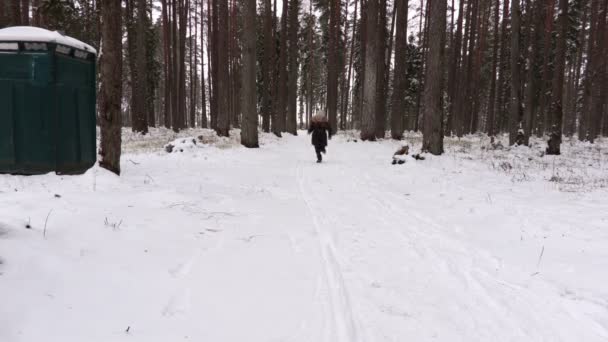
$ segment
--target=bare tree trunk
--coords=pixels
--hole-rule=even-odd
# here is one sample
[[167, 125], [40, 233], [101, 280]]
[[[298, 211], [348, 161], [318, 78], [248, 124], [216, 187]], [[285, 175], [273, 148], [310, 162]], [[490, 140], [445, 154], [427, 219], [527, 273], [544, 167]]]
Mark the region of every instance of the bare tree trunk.
[[508, 28], [510, 20], [510, 16], [509, 12], [510, 8], [509, 0], [503, 0], [503, 13], [501, 27], [501, 37], [500, 58], [498, 84], [496, 110], [496, 114], [497, 132], [504, 131], [508, 116], [506, 109], [507, 103], [511, 104], [506, 100], [509, 98], [510, 88], [507, 74], [509, 73], [510, 57], [509, 59], [510, 53], [509, 38], [508, 36], [509, 32]]
[[262, 71], [264, 83], [262, 98], [262, 107], [261, 111], [262, 117], [262, 128], [264, 132], [270, 132], [270, 120], [274, 117], [273, 112], [272, 97], [273, 99], [273, 70], [272, 65], [274, 62], [274, 47], [272, 23], [273, 23], [272, 4], [270, 0], [264, 0], [264, 30], [264, 49], [263, 53], [264, 57], [264, 63], [262, 63]]
[[542, 136], [550, 123], [552, 115], [547, 112], [547, 99], [546, 90], [550, 82], [550, 53], [552, 52], [551, 45], [553, 20], [554, 0], [548, 0], [547, 4], [545, 4], [544, 13], [545, 25], [544, 23], [543, 48], [543, 62], [542, 81], [540, 85], [540, 92], [539, 90], [540, 97], [538, 114], [536, 119], [538, 128], [537, 135]]
[[215, 0], [219, 1], [218, 36], [216, 50], [218, 61], [218, 80], [217, 84], [218, 88], [218, 116], [216, 132], [220, 136], [228, 136], [230, 127], [229, 108], [229, 94], [228, 90], [229, 86], [228, 77], [228, 60], [227, 56], [228, 44], [227, 40], [228, 32], [228, 21], [227, 0]]
[[[282, 132], [285, 131], [286, 120], [288, 115], [287, 110], [288, 83], [287, 76], [287, 59], [288, 51], [287, 47], [288, 33], [288, 25], [287, 25], [289, 6], [288, 0], [283, 0], [283, 7], [281, 18], [281, 25], [280, 48], [279, 61], [278, 68], [279, 68], [277, 84], [278, 84], [277, 105], [276, 109], [277, 115], [277, 123], [273, 127], [273, 133], [280, 137]], [[289, 93], [293, 90], [289, 89]]]
[[178, 105], [178, 125], [173, 127], [179, 130], [185, 129], [186, 125], [186, 58], [186, 44], [187, 22], [187, 15], [189, 7], [189, 0], [179, 0], [179, 57], [178, 68], [179, 72], [178, 95], [177, 99]]
[[520, 105], [521, 101], [520, 90], [520, 66], [519, 59], [520, 53], [519, 49], [520, 31], [520, 19], [521, 15], [520, 6], [520, 0], [512, 0], [511, 7], [512, 16], [511, 45], [511, 95], [510, 104], [509, 127], [509, 144], [513, 145], [517, 143], [522, 143], [518, 139], [518, 127], [520, 120]]
[[298, 71], [298, 41], [299, 23], [298, 19], [299, 7], [299, 0], [291, 0], [289, 7], [289, 62], [288, 95], [287, 128], [286, 126], [287, 132], [297, 136], [297, 97], [298, 91], [297, 87]]
[[29, 20], [30, 4], [30, 0], [21, 0], [21, 25], [25, 26], [29, 26]]
[[397, 24], [397, 28], [395, 44], [395, 55], [394, 82], [391, 106], [391, 137], [397, 140], [401, 140], [403, 136], [403, 120], [405, 113], [405, 105], [404, 101], [408, 84], [408, 79], [406, 74], [407, 70], [407, 60], [406, 62], [408, 44], [407, 39], [408, 1], [409, 0], [396, 0]]
[[[189, 18], [190, 54], [190, 94], [189, 117], [189, 126], [192, 128], [196, 127], [197, 101], [197, 94], [198, 96], [197, 87], [197, 32], [198, 34], [197, 25], [198, 27], [197, 18], [197, 13], [196, 9], [197, 7], [196, 0], [194, 0], [194, 11], [189, 10]], [[192, 26], [192, 17], [194, 17], [194, 26]]]
[[339, 61], [338, 47], [340, 36], [340, 0], [330, 0], [329, 36], [329, 49], [327, 67], [327, 112], [330, 126], [335, 132], [337, 129], [337, 111], [338, 89], [338, 83]]
[[[211, 129], [217, 130], [218, 126], [219, 96], [219, 65], [218, 54], [217, 52], [219, 28], [218, 0], [211, 0], [212, 5], [211, 16], [211, 46], [210, 50], [211, 66], [211, 78], [210, 78], [212, 85], [211, 108], [210, 114], [211, 118]], [[220, 62], [225, 63], [225, 60]]]
[[[205, 45], [204, 32], [204, 24], [205, 20], [204, 11], [204, 0], [201, 0], [200, 7], [201, 27], [200, 25], [201, 48], [201, 102], [201, 116], [200, 127], [204, 128], [208, 128], [207, 116], [206, 99], [205, 71], [204, 64], [205, 58], [204, 49]], [[209, 53], [209, 51], [206, 52]]]
[[464, 6], [465, 0], [459, 0], [459, 7], [456, 33], [452, 45], [452, 50], [451, 63], [448, 76], [448, 96], [449, 100], [448, 107], [448, 130], [453, 133], [456, 131], [460, 132], [462, 123], [458, 115], [458, 107], [461, 101], [458, 97], [459, 90], [461, 86], [458, 82], [460, 78], [459, 76], [461, 61], [461, 49], [463, 37], [463, 19], [465, 15]]
[[258, 138], [258, 122], [257, 105], [256, 82], [256, 0], [243, 0], [242, 5], [243, 20], [242, 39], [242, 44], [243, 48], [242, 55], [242, 98], [241, 96], [243, 116], [242, 118], [241, 143], [245, 146], [251, 148], [255, 148], [259, 147]]
[[590, 106], [592, 118], [590, 122], [593, 128], [590, 141], [593, 142], [596, 138], [602, 134], [602, 118], [604, 115], [604, 106], [608, 100], [603, 96], [606, 92], [607, 83], [608, 83], [606, 60], [607, 60], [606, 41], [607, 18], [608, 8], [608, 0], [600, 1], [596, 28], [596, 32], [593, 63], [593, 76], [592, 99], [592, 106]]
[[[345, 69], [347, 65], [341, 65], [340, 87], [339, 98], [339, 104], [340, 122], [339, 126], [341, 130], [346, 130], [347, 113], [345, 99], [349, 91], [350, 84], [350, 80], [348, 74]], [[349, 25], [350, 23], [348, 19], [349, 7], [349, 0], [346, 0], [345, 13], [344, 17], [345, 19], [345, 27], [344, 34], [345, 38], [344, 45], [344, 54], [346, 54], [346, 46], [348, 43], [348, 37]], [[355, 3], [355, 7], [357, 6]], [[354, 27], [353, 30], [354, 33]]]
[[375, 129], [376, 138], [383, 139], [386, 133], [386, 107], [385, 84], [386, 70], [385, 57], [387, 44], [386, 43], [386, 27], [387, 21], [386, 14], [387, 0], [379, 0], [378, 22], [377, 41], [379, 45], [376, 51], [377, 55], [377, 69], [378, 67], [376, 82], [376, 110]]
[[571, 137], [576, 131], [576, 124], [578, 116], [580, 112], [579, 107], [579, 100], [581, 92], [581, 73], [583, 58], [583, 53], [587, 34], [586, 33], [586, 28], [589, 15], [588, 7], [584, 1], [583, 4], [583, 16], [581, 29], [578, 36], [579, 45], [574, 66], [574, 73], [572, 91], [572, 97], [569, 105], [569, 109], [566, 113], [566, 121], [564, 129], [565, 131], [565, 135]]
[[593, 109], [594, 107], [594, 87], [597, 87], [596, 80], [596, 67], [597, 49], [596, 45], [597, 35], [597, 29], [600, 15], [599, 14], [599, 1], [592, 1], [589, 30], [589, 36], [587, 48], [587, 64], [585, 68], [584, 86], [583, 93], [583, 106], [581, 118], [579, 126], [579, 139], [585, 141], [589, 141], [593, 143], [595, 138], [594, 115]]
[[376, 140], [376, 118], [377, 86], [378, 58], [378, 54], [377, 50], [382, 47], [377, 40], [377, 30], [380, 29], [378, 23], [378, 5], [379, 0], [367, 0], [366, 30], [365, 42], [366, 42], [364, 78], [363, 85], [363, 99], [361, 125], [361, 140]]
[[11, 15], [9, 15], [10, 22], [9, 26], [19, 26], [23, 23], [21, 23], [22, 18], [21, 11], [21, 4], [20, 0], [11, 0], [11, 11], [12, 11]]
[[565, 71], [566, 51], [566, 45], [568, 29], [568, 0], [559, 0], [559, 9], [558, 22], [559, 28], [557, 40], [554, 77], [553, 82], [553, 95], [551, 108], [552, 118], [552, 123], [550, 140], [548, 141], [547, 154], [560, 155], [560, 146], [562, 138], [562, 131], [563, 109], [562, 105], [563, 101], [564, 75]]
[[444, 63], [444, 46], [446, 30], [447, 0], [431, 0], [429, 19], [430, 17], [428, 44], [429, 49], [426, 56], [427, 62], [425, 79], [424, 108], [423, 143], [422, 149], [435, 155], [439, 155], [443, 153], [443, 123], [442, 90]]
[[162, 20], [163, 48], [163, 61], [164, 87], [163, 91], [164, 95], [163, 103], [164, 103], [164, 125], [167, 129], [171, 127], [171, 102], [172, 76], [170, 70], [170, 65], [172, 65], [172, 58], [170, 38], [170, 25], [168, 15], [167, 0], [161, 0], [162, 10], [161, 16]]
[[307, 102], [307, 124], [311, 122], [313, 107], [313, 95], [314, 95], [312, 79], [312, 70], [315, 56], [313, 36], [314, 18], [312, 15], [312, 1], [310, 1], [308, 15], [309, 13], [309, 20], [312, 20], [312, 23], [309, 23], [308, 42], [308, 47], [310, 54], [310, 62], [309, 62], [307, 94], [308, 97]]
[[494, 38], [492, 54], [492, 66], [491, 75], [490, 95], [488, 103], [488, 114], [486, 122], [486, 131], [489, 137], [494, 137], [496, 134], [495, 126], [496, 88], [496, 84], [498, 61], [498, 48], [500, 44], [499, 27], [499, 18], [500, 1], [496, 0], [494, 8]]
[[532, 19], [540, 15], [540, 4], [537, 3], [529, 9], [526, 20], [528, 27], [527, 41], [528, 43], [525, 50], [528, 55], [526, 59], [527, 67], [527, 81], [525, 87], [525, 108], [522, 126], [523, 132], [523, 145], [529, 145], [529, 140], [532, 134], [533, 124], [533, 119], [535, 115], [538, 84], [536, 74], [537, 57], [539, 48], [537, 47], [541, 37], [540, 32], [542, 20], [536, 20]]
[[360, 62], [357, 71], [357, 76], [359, 79], [353, 90], [353, 105], [352, 112], [353, 128], [358, 129], [362, 128], [362, 118], [364, 95], [365, 81], [366, 65], [367, 43], [367, 30], [368, 22], [367, 17], [368, 9], [367, 0], [361, 0], [361, 18], [359, 26], [360, 50], [359, 48]]
[[101, 159], [98, 165], [120, 175], [121, 137], [121, 116], [122, 82], [122, 25], [121, 0], [101, 0], [101, 33], [103, 46], [101, 60], [101, 80], [99, 110], [100, 129], [101, 133], [100, 152]]
[[[132, 131], [144, 134], [148, 133], [147, 109], [147, 80], [145, 76], [147, 72], [146, 41], [145, 37], [146, 31], [146, 0], [130, 0], [130, 11], [129, 26], [131, 26], [129, 30], [129, 48], [129, 59], [132, 61], [131, 66], [131, 86], [132, 90], [131, 105]], [[134, 17], [132, 17], [135, 5], [132, 1], [137, 1], [137, 22], [133, 24]]]
[[[349, 99], [350, 92], [351, 88], [350, 87], [352, 76], [353, 61], [355, 45], [356, 37], [357, 24], [358, 6], [359, 0], [355, 0], [355, 6], [353, 20], [353, 24], [351, 36], [351, 42], [349, 62], [348, 70], [345, 88], [343, 103], [342, 107], [343, 107], [342, 111], [344, 112], [344, 125], [343, 129], [347, 128], [346, 122], [348, 117]], [[351, 127], [354, 120], [354, 118], [351, 118]]]

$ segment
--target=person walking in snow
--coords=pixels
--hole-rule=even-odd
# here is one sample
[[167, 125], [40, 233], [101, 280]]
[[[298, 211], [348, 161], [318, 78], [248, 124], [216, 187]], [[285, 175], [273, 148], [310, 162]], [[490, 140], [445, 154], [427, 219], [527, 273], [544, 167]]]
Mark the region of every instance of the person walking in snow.
[[325, 116], [321, 111], [312, 117], [311, 123], [308, 129], [308, 134], [312, 134], [311, 144], [315, 147], [315, 151], [317, 156], [317, 163], [322, 163], [322, 157], [321, 153], [326, 154], [326, 148], [328, 143], [328, 139], [330, 140], [333, 133], [331, 128]]

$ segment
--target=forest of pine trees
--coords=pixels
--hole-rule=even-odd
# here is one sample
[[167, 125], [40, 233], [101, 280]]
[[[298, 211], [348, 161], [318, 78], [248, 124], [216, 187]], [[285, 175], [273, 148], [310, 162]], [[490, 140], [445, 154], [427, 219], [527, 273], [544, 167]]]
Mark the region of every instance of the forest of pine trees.
[[191, 127], [211, 128], [222, 136], [230, 135], [230, 128], [240, 128], [243, 146], [258, 147], [258, 129], [278, 135], [297, 133], [319, 109], [326, 113], [333, 130], [357, 129], [364, 141], [389, 137], [401, 140], [404, 130], [421, 131], [424, 136], [423, 148], [432, 154], [442, 154], [442, 138], [481, 132], [493, 136], [508, 132], [510, 144], [528, 144], [530, 136], [548, 137], [547, 154], [559, 154], [562, 135], [593, 143], [597, 136], [608, 136], [608, 0], [310, 0], [17, 0], [4, 0], [0, 5], [0, 26], [32, 25], [62, 32], [95, 46], [100, 52], [98, 121], [102, 131], [101, 156], [110, 159], [102, 163], [119, 172], [115, 149], [120, 147], [119, 128], [125, 126], [146, 135], [149, 127], [163, 126], [178, 131]]

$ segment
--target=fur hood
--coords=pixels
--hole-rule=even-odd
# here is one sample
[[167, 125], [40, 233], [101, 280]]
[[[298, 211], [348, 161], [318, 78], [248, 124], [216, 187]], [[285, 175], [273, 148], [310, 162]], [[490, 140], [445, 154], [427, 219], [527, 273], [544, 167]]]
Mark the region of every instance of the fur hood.
[[325, 112], [321, 110], [322, 111], [318, 111], [312, 118], [312, 122], [317, 122], [315, 123], [323, 122], [327, 122], [327, 119], [325, 115]]

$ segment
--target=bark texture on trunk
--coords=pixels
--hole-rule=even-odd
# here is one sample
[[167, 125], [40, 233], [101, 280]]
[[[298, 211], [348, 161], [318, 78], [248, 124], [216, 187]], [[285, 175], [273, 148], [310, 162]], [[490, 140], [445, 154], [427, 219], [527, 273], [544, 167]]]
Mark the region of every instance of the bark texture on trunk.
[[101, 136], [99, 165], [104, 168], [119, 175], [120, 171], [121, 139], [122, 114], [121, 116], [122, 84], [122, 25], [121, 0], [102, 0], [101, 7], [101, 23], [102, 47], [101, 66], [101, 83], [99, 105], [99, 115]]
[[298, 71], [298, 39], [299, 23], [298, 19], [299, 7], [299, 0], [291, 0], [289, 7], [289, 61], [288, 92], [287, 124], [286, 131], [294, 135], [297, 135], [297, 99], [298, 91], [297, 87]]
[[379, 0], [367, 0], [366, 19], [365, 54], [362, 104], [361, 123], [361, 140], [375, 140], [376, 120], [377, 82], [377, 75], [378, 55], [377, 51], [382, 45], [377, 41], [378, 19], [378, 4]]
[[446, 28], [447, 0], [431, 0], [430, 13], [429, 34], [425, 81], [424, 104], [423, 144], [422, 149], [435, 155], [439, 155], [443, 153], [443, 124], [442, 91], [444, 58], [443, 59]]
[[241, 74], [242, 80], [241, 100], [243, 113], [241, 125], [241, 144], [250, 148], [255, 148], [259, 147], [258, 136], [258, 122], [256, 90], [256, 0], [243, 0], [242, 4], [243, 18], [242, 43], [242, 70]]
[[563, 94], [566, 56], [566, 44], [568, 28], [568, 0], [559, 0], [558, 33], [556, 50], [552, 100], [551, 111], [552, 116], [551, 125], [551, 131], [550, 138], [546, 152], [553, 155], [559, 155], [562, 136], [563, 104]]
[[397, 0], [396, 8], [397, 16], [396, 20], [395, 57], [395, 62], [393, 86], [393, 91], [391, 101], [391, 138], [398, 140], [402, 140], [404, 128], [403, 121], [405, 113], [405, 97], [408, 86], [408, 79], [406, 74], [407, 70], [407, 30], [408, 8], [408, 0]]

